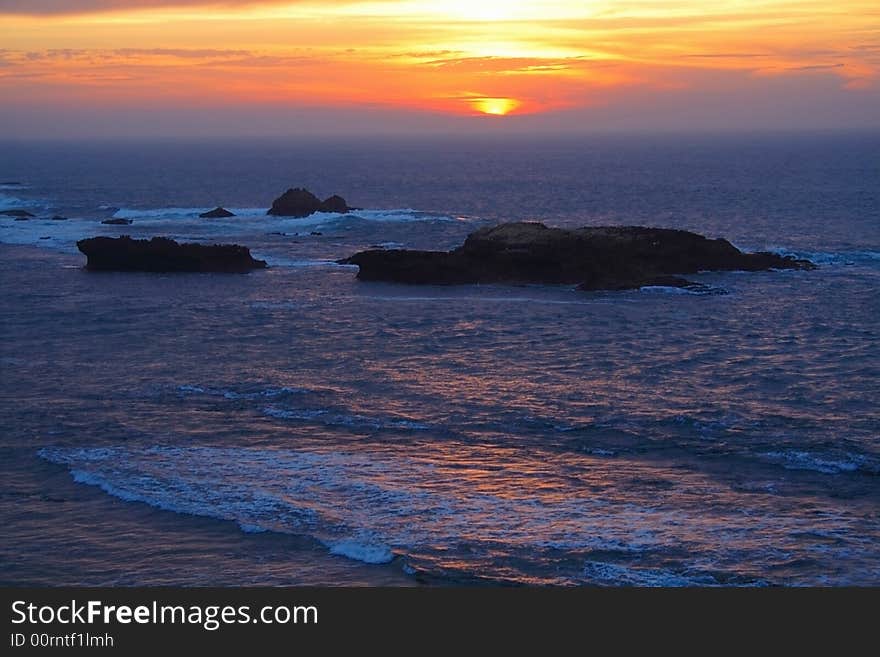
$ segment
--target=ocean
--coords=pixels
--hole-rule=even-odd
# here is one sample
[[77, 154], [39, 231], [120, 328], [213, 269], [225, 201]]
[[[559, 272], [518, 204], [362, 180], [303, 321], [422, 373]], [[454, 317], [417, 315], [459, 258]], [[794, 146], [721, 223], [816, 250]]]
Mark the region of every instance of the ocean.
[[[880, 134], [423, 139], [6, 142], [0, 145], [0, 210], [28, 209], [37, 219], [0, 218], [0, 525], [0, 583], [16, 585], [462, 585], [745, 586], [880, 585]], [[356, 281], [356, 268], [334, 262], [368, 247], [450, 249], [479, 227], [518, 219], [558, 226], [641, 225], [681, 228], [728, 239], [741, 248], [793, 254], [816, 262], [817, 271], [698, 274], [710, 293], [658, 287], [626, 292], [578, 292], [571, 286], [410, 286]], [[85, 236], [123, 235], [244, 244], [271, 266], [248, 274], [88, 273], [74, 243]], [[294, 219], [265, 216], [274, 197], [298, 185], [324, 197], [338, 192], [361, 211]], [[237, 217], [201, 220], [197, 214], [221, 205]], [[113, 217], [133, 220], [126, 226], [100, 224]]]

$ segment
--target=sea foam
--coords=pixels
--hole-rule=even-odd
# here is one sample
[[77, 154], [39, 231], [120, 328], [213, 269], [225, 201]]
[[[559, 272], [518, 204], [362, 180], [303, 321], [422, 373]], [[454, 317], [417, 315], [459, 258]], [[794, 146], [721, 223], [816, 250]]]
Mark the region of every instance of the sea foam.
[[[428, 564], [475, 562], [486, 576], [511, 577], [521, 568], [523, 581], [571, 582], [574, 576], [591, 583], [677, 586], [714, 583], [706, 564], [725, 562], [727, 541], [757, 557], [788, 563], [795, 555], [791, 537], [819, 529], [845, 535], [854, 519], [838, 513], [825, 513], [818, 528], [815, 514], [767, 513], [768, 497], [755, 490], [741, 494], [700, 474], [675, 469], [673, 487], [653, 488], [648, 502], [632, 483], [655, 473], [651, 466], [620, 460], [611, 478], [603, 475], [601, 496], [589, 488], [560, 495], [557, 470], [547, 467], [547, 457], [457, 443], [445, 456], [397, 444], [378, 451], [344, 451], [335, 443], [327, 448], [291, 449], [246, 447], [149, 447], [41, 448], [40, 457], [67, 467], [76, 481], [95, 486], [123, 500], [144, 503], [169, 511], [232, 521], [246, 532], [266, 531], [307, 535], [324, 544], [334, 554], [371, 563], [386, 563], [399, 554], [422, 569]], [[554, 561], [559, 554], [589, 554], [581, 573], [559, 573]], [[569, 455], [570, 475], [588, 477], [596, 462], [594, 457]], [[662, 555], [699, 554], [700, 566], [684, 562], [671, 569]], [[704, 505], [689, 508], [680, 498], [697, 494]], [[846, 543], [821, 549], [844, 551], [852, 547]], [[618, 558], [637, 559], [637, 566], [617, 563]]]

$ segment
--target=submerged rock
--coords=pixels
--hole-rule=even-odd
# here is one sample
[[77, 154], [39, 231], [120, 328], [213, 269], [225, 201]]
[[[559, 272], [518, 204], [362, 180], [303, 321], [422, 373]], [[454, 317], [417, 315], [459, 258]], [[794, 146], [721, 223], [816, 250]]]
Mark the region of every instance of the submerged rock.
[[252, 257], [248, 248], [238, 245], [206, 245], [177, 242], [168, 238], [156, 237], [149, 240], [137, 240], [126, 235], [118, 238], [98, 237], [77, 241], [77, 248], [88, 257], [86, 268], [93, 271], [199, 272], [242, 273], [266, 267], [266, 262]]
[[647, 278], [635, 278], [631, 280], [624, 278], [613, 280], [604, 281], [600, 279], [580, 284], [577, 289], [584, 291], [609, 290], [616, 291], [639, 289], [645, 287], [666, 287], [699, 290], [708, 289], [702, 285], [678, 276], [661, 275]]
[[237, 216], [235, 214], [221, 207], [217, 207], [217, 208], [199, 215], [200, 218], [225, 218]]
[[0, 215], [2, 215], [25, 219], [32, 218], [36, 216], [30, 212], [25, 210], [19, 209], [13, 209], [11, 210], [6, 210], [0, 211]]
[[102, 221], [101, 223], [107, 225], [131, 225], [134, 221], [130, 219], [120, 218], [113, 218], [107, 219]]
[[307, 189], [299, 188], [293, 188], [288, 190], [274, 201], [268, 215], [304, 218], [318, 212], [346, 213], [351, 210], [344, 199], [336, 194], [322, 201]]
[[68, 219], [69, 218], [63, 216], [57, 215], [51, 217], [52, 222], [53, 221], [67, 221]]
[[516, 283], [577, 284], [581, 290], [622, 290], [654, 285], [684, 287], [697, 285], [677, 276], [705, 271], [759, 271], [775, 269], [814, 269], [813, 263], [770, 253], [744, 253], [724, 239], [710, 239], [698, 234], [681, 230], [639, 227], [602, 227], [573, 229], [550, 228], [540, 223], [521, 222], [481, 229], [469, 235], [463, 246], [448, 252], [401, 250], [370, 250], [358, 253], [338, 263], [359, 265], [358, 279], [421, 284]]

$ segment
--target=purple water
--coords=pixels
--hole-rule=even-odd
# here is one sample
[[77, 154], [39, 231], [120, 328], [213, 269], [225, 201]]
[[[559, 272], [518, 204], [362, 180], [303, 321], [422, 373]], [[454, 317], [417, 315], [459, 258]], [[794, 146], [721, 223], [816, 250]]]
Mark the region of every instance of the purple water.
[[[0, 581], [13, 584], [385, 584], [489, 582], [625, 585], [880, 585], [880, 183], [880, 136], [692, 138], [599, 138], [574, 141], [226, 142], [5, 143], [0, 150], [0, 180], [23, 184], [0, 186], [0, 209], [29, 208], [39, 219], [0, 218], [0, 447], [2, 458]], [[481, 225], [524, 218], [559, 225], [639, 224], [686, 228], [752, 249], [774, 249], [811, 258], [821, 267], [813, 272], [699, 274], [719, 295], [663, 290], [584, 294], [569, 287], [524, 286], [413, 287], [355, 281], [356, 270], [332, 262], [371, 245], [450, 249]], [[273, 266], [247, 275], [89, 274], [74, 244], [80, 237], [121, 234], [242, 243]], [[289, 186], [307, 186], [320, 195], [339, 193], [363, 212], [295, 220], [263, 216], [273, 198]], [[221, 204], [240, 216], [225, 220], [198, 219], [198, 213]], [[133, 219], [130, 227], [99, 224], [113, 216]]]

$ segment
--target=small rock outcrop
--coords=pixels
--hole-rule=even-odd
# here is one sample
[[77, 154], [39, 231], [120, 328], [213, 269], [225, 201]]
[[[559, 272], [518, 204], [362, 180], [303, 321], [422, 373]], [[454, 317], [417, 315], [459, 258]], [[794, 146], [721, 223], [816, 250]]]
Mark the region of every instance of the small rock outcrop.
[[199, 215], [200, 218], [225, 218], [237, 216], [235, 214], [221, 207], [217, 207], [217, 208]]
[[347, 213], [351, 210], [344, 198], [338, 195], [334, 195], [329, 197], [322, 202], [320, 212], [337, 213], [343, 214]]
[[116, 238], [98, 237], [77, 241], [77, 248], [88, 257], [86, 268], [91, 271], [195, 272], [243, 273], [256, 269], [266, 268], [266, 262], [252, 257], [248, 248], [233, 244], [211, 245], [180, 243], [168, 238], [156, 237], [149, 240], [139, 240], [126, 236]]
[[32, 218], [36, 216], [32, 213], [28, 211], [20, 209], [13, 209], [7, 210], [0, 211], [0, 215], [8, 216], [17, 218], [26, 219]]
[[623, 290], [655, 285], [685, 287], [696, 285], [678, 276], [705, 271], [760, 271], [776, 269], [812, 269], [816, 266], [807, 261], [765, 252], [745, 254], [724, 239], [711, 239], [688, 231], [634, 226], [582, 228], [573, 230], [550, 228], [540, 223], [521, 222], [481, 229], [469, 235], [463, 246], [448, 252], [401, 250], [366, 250], [338, 262], [359, 266], [358, 279], [419, 284], [516, 283], [577, 284], [581, 290]]
[[307, 189], [301, 188], [293, 188], [287, 190], [283, 195], [274, 200], [272, 206], [268, 212], [269, 215], [301, 218], [307, 217], [317, 212], [348, 213], [351, 209], [344, 199], [336, 194], [322, 201]]
[[101, 221], [102, 224], [107, 225], [131, 225], [134, 221], [130, 219], [120, 218], [112, 218]]

